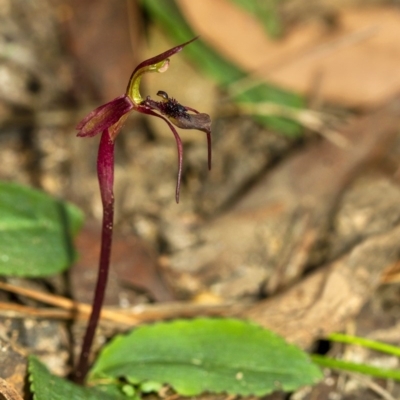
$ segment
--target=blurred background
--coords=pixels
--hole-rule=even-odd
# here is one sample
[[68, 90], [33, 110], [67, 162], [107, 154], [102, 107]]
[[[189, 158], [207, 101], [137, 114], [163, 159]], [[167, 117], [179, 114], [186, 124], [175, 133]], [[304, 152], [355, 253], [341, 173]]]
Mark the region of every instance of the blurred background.
[[[355, 317], [362, 307], [372, 306], [356, 324], [355, 331], [363, 335], [387, 327], [393, 336], [395, 310], [400, 296], [398, 263], [384, 256], [398, 251], [395, 228], [400, 220], [399, 157], [400, 21], [400, 2], [395, 0], [132, 0], [111, 2], [107, 0], [0, 0], [0, 179], [30, 185], [79, 205], [85, 211], [87, 223], [76, 243], [82, 256], [70, 273], [74, 299], [89, 302], [97, 264], [99, 225], [102, 213], [96, 174], [97, 138], [76, 138], [74, 126], [91, 110], [124, 93], [132, 71], [139, 62], [199, 35], [199, 39], [173, 58], [166, 74], [147, 74], [143, 80], [141, 93], [155, 98], [157, 90], [163, 90], [183, 104], [212, 116], [213, 168], [208, 172], [205, 134], [195, 131], [180, 131], [184, 146], [184, 166], [180, 205], [175, 205], [177, 159], [175, 139], [164, 123], [139, 114], [131, 116], [116, 141], [116, 233], [112, 276], [107, 303], [123, 307], [156, 301], [177, 300], [211, 304], [235, 301], [253, 304], [283, 292], [323, 266], [351, 255], [353, 250], [380, 235], [387, 235], [387, 246], [370, 270], [370, 286], [366, 285], [357, 306], [346, 311], [346, 317]], [[345, 317], [333, 327], [318, 318], [313, 321], [314, 332], [304, 326], [302, 338], [282, 331], [291, 340], [308, 346], [321, 332], [343, 328]], [[352, 303], [352, 281], [343, 293], [343, 302]], [[266, 317], [256, 316], [257, 321], [268, 326]]]

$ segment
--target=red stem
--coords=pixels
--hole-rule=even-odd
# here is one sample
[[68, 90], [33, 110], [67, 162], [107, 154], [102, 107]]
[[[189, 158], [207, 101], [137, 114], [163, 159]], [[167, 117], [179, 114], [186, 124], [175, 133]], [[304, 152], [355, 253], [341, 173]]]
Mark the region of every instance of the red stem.
[[103, 214], [101, 244], [101, 248], [99, 264], [99, 270], [93, 303], [92, 310], [84, 338], [79, 361], [75, 373], [74, 382], [81, 384], [84, 382], [89, 368], [89, 357], [95, 333], [97, 327], [104, 298], [108, 277], [110, 263], [112, 240], [113, 226], [114, 204], [113, 186], [114, 176], [114, 143], [110, 138], [108, 130], [105, 130], [102, 134], [99, 147], [97, 165], [97, 170], [103, 208]]

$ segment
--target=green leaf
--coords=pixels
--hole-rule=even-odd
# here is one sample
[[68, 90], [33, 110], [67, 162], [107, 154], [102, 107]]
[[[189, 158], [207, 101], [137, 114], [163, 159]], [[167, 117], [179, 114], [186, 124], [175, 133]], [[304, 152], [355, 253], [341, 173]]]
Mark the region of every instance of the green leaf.
[[75, 260], [75, 253], [72, 242], [72, 238], [78, 231], [83, 221], [83, 213], [73, 205], [57, 200], [42, 192], [12, 183], [0, 182], [0, 275], [32, 277], [44, 276], [58, 273], [66, 269]]
[[125, 336], [119, 336], [103, 349], [90, 374], [90, 380], [122, 377], [133, 382], [148, 380], [171, 385], [180, 395], [193, 396], [205, 391], [218, 393], [225, 392], [230, 394], [262, 396], [275, 390], [294, 390], [301, 386], [314, 383], [321, 379], [321, 372], [309, 359], [307, 355], [295, 346], [287, 344], [281, 337], [252, 323], [233, 319], [220, 319], [200, 318], [193, 320], [179, 320], [140, 327]]
[[136, 395], [136, 391], [133, 385], [126, 384], [122, 386], [122, 391], [125, 395], [126, 397], [130, 398], [134, 398]]
[[162, 384], [158, 382], [150, 381], [144, 381], [140, 386], [140, 391], [143, 393], [159, 392], [162, 388]]
[[42, 363], [38, 359], [33, 356], [29, 356], [29, 378], [31, 385], [31, 390], [34, 395], [34, 400], [116, 400], [125, 398], [126, 397], [106, 394], [94, 388], [87, 388], [76, 385], [62, 378], [52, 375]]
[[[230, 86], [239, 80], [246, 77], [246, 73], [225, 59], [210, 47], [200, 40], [198, 40], [185, 48], [184, 54], [191, 58], [197, 67], [202, 70], [226, 90], [230, 93], [234, 101], [267, 102], [272, 102], [286, 105], [292, 107], [304, 107], [304, 101], [302, 97], [269, 84], [250, 82], [250, 88], [244, 89], [238, 93], [237, 90], [230, 92]], [[190, 38], [196, 36], [184, 18], [175, 2], [172, 0], [167, 1], [151, 0], [141, 1], [142, 6], [168, 33], [177, 43], [186, 41]], [[259, 122], [273, 129], [290, 136], [298, 136], [301, 132], [301, 128], [299, 124], [293, 121], [279, 117], [272, 116], [256, 118]]]
[[378, 367], [366, 364], [362, 364], [340, 360], [320, 355], [312, 355], [311, 357], [314, 362], [322, 367], [327, 367], [333, 369], [345, 371], [356, 372], [361, 374], [368, 375], [378, 378], [387, 379], [391, 379], [395, 380], [400, 381], [400, 369], [390, 369]]
[[[400, 381], [400, 369], [388, 369], [366, 364], [355, 363], [343, 360], [340, 360], [320, 355], [312, 355], [311, 358], [317, 364], [321, 366], [339, 370], [350, 371], [385, 379], [392, 379]], [[329, 340], [353, 345], [362, 346], [377, 351], [378, 351], [400, 357], [400, 347], [391, 345], [377, 341], [355, 336], [339, 333], [331, 333], [328, 337]]]
[[400, 346], [395, 346], [377, 341], [373, 340], [346, 334], [340, 333], [332, 333], [328, 336], [328, 340], [349, 344], [361, 346], [374, 350], [379, 351], [396, 356], [396, 357], [400, 357]]

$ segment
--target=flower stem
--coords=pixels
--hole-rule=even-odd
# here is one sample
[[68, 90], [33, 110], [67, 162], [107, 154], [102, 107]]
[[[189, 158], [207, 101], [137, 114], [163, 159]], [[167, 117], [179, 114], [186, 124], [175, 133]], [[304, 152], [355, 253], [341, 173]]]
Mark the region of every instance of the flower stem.
[[92, 309], [82, 346], [80, 357], [75, 373], [74, 379], [76, 383], [82, 384], [85, 380], [89, 367], [89, 357], [103, 302], [107, 283], [110, 263], [112, 240], [113, 226], [114, 204], [113, 184], [114, 178], [114, 142], [110, 137], [108, 129], [102, 132], [99, 148], [97, 163], [97, 170], [102, 202], [103, 208], [103, 214], [101, 244], [101, 248], [99, 264], [99, 269]]

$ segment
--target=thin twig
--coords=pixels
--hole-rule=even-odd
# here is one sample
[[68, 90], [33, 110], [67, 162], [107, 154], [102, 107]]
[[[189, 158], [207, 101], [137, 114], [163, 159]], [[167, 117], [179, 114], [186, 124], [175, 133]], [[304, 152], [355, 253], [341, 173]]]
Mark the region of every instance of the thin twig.
[[396, 400], [389, 392], [370, 378], [360, 374], [347, 372], [346, 371], [340, 372], [343, 373], [360, 382], [364, 385], [368, 387], [370, 390], [379, 395], [382, 399], [387, 400]]
[[[247, 304], [243, 303], [226, 303], [215, 305], [199, 304], [184, 302], [170, 302], [166, 303], [138, 305], [128, 309], [102, 309], [101, 316], [102, 320], [130, 326], [134, 326], [144, 322], [170, 319], [180, 317], [195, 317], [200, 315], [215, 316], [228, 316], [239, 315], [241, 311], [246, 308]], [[59, 307], [59, 309], [47, 309], [23, 306], [10, 303], [0, 303], [0, 315], [11, 317], [51, 318], [72, 319], [87, 319], [91, 311], [91, 306], [81, 303], [59, 296], [44, 293], [0, 282], [0, 289], [12, 293], [18, 294], [43, 303]]]
[[[0, 282], [0, 289], [12, 293], [24, 296], [43, 303], [58, 307], [69, 312], [68, 316], [60, 316], [60, 318], [65, 318], [70, 319], [75, 317], [87, 319], [91, 312], [92, 308], [90, 305], [73, 301], [63, 297], [16, 286], [2, 282]], [[123, 324], [131, 325], [140, 322], [132, 315], [127, 315], [123, 313], [105, 309], [100, 313], [103, 319]], [[18, 309], [12, 309], [13, 305], [10, 303], [2, 303], [1, 309], [4, 311], [8, 309], [18, 312]], [[32, 308], [32, 316], [35, 317], [36, 310], [41, 310], [40, 313], [46, 314], [43, 309]], [[28, 308], [23, 311], [29, 313]]]

